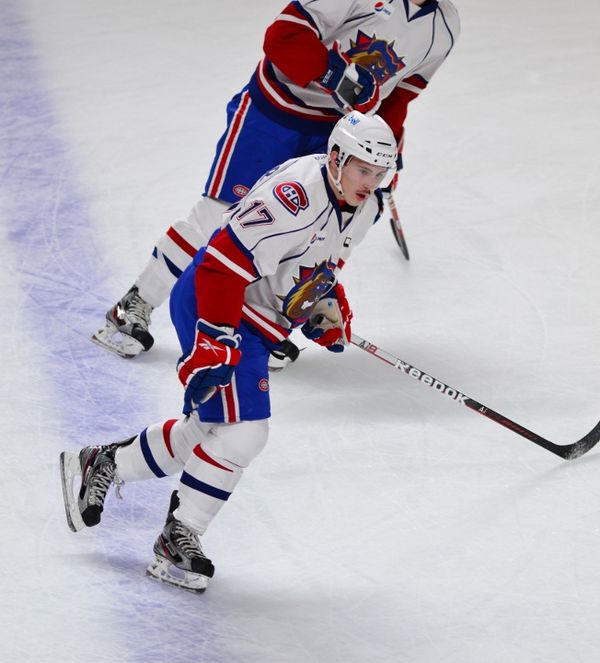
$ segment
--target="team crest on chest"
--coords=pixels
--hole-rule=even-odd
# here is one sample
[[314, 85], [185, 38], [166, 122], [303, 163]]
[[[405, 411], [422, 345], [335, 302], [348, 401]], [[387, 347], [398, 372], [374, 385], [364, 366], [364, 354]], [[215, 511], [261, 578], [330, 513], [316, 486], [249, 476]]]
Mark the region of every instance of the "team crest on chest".
[[275, 186], [273, 190], [274, 197], [291, 213], [295, 216], [302, 210], [307, 209], [309, 205], [308, 197], [304, 188], [300, 183], [295, 182], [284, 182]]
[[335, 282], [335, 276], [334, 272], [336, 265], [329, 259], [311, 268], [299, 266], [299, 276], [293, 278], [295, 284], [286, 296], [278, 296], [282, 303], [282, 313], [295, 326], [302, 324], [307, 321], [313, 308], [320, 298], [330, 290]]
[[345, 52], [351, 58], [353, 62], [362, 66], [369, 70], [374, 76], [379, 84], [383, 84], [398, 72], [405, 67], [402, 57], [398, 56], [394, 50], [394, 41], [388, 42], [375, 36], [371, 37], [359, 30], [357, 34], [356, 41], [350, 40], [351, 48]]

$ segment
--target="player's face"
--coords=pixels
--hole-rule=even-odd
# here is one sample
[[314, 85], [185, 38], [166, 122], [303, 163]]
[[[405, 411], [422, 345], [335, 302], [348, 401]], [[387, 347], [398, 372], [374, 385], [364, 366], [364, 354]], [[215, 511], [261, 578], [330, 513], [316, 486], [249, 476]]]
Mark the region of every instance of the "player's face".
[[381, 183], [387, 172], [386, 168], [373, 165], [360, 159], [355, 157], [351, 157], [342, 168], [341, 186], [346, 202], [353, 206], [359, 205], [365, 201]]

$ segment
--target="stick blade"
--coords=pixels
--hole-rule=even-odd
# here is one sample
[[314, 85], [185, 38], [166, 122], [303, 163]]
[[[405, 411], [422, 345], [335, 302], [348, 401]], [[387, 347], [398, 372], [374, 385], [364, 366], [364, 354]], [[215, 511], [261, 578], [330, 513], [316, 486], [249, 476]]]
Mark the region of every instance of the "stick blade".
[[569, 460], [573, 460], [582, 456], [592, 449], [600, 440], [600, 422], [598, 422], [594, 428], [586, 435], [575, 443], [564, 447], [564, 455], [561, 454], [564, 459]]
[[408, 262], [410, 257], [407, 245], [404, 236], [402, 229], [398, 227], [394, 219], [395, 218], [390, 218], [390, 222], [393, 234], [400, 249], [403, 255]]

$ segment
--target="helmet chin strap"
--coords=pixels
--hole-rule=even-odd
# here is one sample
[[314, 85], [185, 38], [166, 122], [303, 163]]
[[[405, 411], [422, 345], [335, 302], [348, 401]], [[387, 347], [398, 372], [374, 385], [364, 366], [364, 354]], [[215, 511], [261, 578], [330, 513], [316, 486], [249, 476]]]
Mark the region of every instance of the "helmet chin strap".
[[342, 188], [341, 184], [342, 172], [343, 168], [349, 160], [350, 156], [346, 157], [342, 163], [339, 157], [339, 153], [336, 159], [336, 163], [338, 175], [334, 176], [330, 166], [331, 162], [328, 158], [326, 165], [327, 171], [335, 187], [337, 194], [343, 199], [345, 199], [345, 195]]

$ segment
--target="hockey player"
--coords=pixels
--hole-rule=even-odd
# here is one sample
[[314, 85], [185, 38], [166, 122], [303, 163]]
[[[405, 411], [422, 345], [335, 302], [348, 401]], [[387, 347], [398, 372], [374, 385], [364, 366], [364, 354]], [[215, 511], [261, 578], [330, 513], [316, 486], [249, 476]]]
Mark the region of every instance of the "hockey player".
[[[227, 106], [228, 126], [218, 144], [203, 196], [186, 219], [176, 222], [157, 243], [148, 263], [131, 288], [106, 314], [105, 326], [92, 336], [95, 342], [125, 357], [132, 357], [151, 348], [154, 340], [148, 329], [152, 310], [166, 300], [174, 283], [221, 222], [226, 207], [243, 197], [263, 173], [290, 158], [325, 151], [329, 133], [340, 115], [354, 109], [369, 114], [377, 113], [390, 125], [400, 147], [408, 103], [419, 95], [450, 52], [459, 33], [459, 17], [450, 0], [356, 0], [349, 2], [334, 0], [300, 0], [290, 3], [266, 30], [264, 45], [265, 53], [249, 83]], [[288, 340], [273, 350], [285, 361], [297, 356], [297, 348]]]
[[380, 214], [382, 195], [378, 187], [395, 168], [397, 146], [392, 131], [382, 119], [354, 111], [339, 120], [331, 133], [327, 154], [310, 155], [287, 161], [264, 176], [226, 215], [227, 222], [198, 253], [177, 282], [171, 295], [171, 316], [184, 352], [177, 366], [179, 378], [185, 388], [183, 418], [152, 425], [124, 442], [82, 448], [79, 454], [61, 453], [61, 469], [67, 519], [73, 531], [99, 524], [109, 486], [179, 473], [179, 485], [171, 500], [166, 523], [154, 546], [155, 557], [146, 570], [151, 577], [194, 591], [204, 591], [215, 567], [203, 552], [199, 539], [235, 488], [244, 470], [266, 444], [270, 411], [267, 363], [270, 350], [298, 326], [307, 337], [334, 352], [341, 352], [350, 339], [352, 313], [342, 285], [336, 280], [339, 270]]

